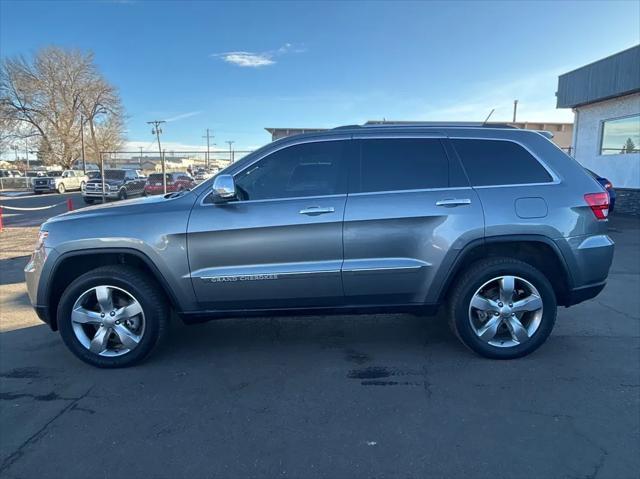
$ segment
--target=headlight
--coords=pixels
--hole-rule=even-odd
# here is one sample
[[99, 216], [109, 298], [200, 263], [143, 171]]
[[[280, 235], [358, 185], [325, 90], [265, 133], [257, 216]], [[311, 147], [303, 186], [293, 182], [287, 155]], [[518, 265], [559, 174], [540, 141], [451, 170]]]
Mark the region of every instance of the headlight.
[[50, 232], [41, 230], [40, 229], [38, 237], [34, 250], [37, 251], [41, 249], [44, 245], [44, 243]]
[[50, 179], [49, 182], [51, 184], [55, 184], [55, 179]]

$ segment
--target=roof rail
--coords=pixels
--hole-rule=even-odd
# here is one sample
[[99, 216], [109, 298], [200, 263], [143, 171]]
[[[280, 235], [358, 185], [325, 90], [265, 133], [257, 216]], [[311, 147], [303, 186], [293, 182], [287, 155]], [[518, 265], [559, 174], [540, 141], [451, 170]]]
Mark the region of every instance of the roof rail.
[[448, 122], [428, 121], [370, 121], [361, 126], [368, 128], [391, 127], [462, 127], [460, 128], [469, 127], [505, 128], [513, 129], [517, 129], [517, 127], [504, 123], [465, 122], [452, 121]]
[[346, 125], [335, 127], [334, 126], [333, 130], [347, 129], [350, 129], [361, 128], [361, 125], [354, 124], [352, 125]]

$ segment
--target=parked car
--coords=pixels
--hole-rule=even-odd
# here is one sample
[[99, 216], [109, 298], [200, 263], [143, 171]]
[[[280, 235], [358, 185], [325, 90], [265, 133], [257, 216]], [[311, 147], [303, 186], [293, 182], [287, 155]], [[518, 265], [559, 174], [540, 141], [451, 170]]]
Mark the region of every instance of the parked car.
[[87, 176], [88, 180], [99, 179], [101, 178], [101, 174], [99, 170], [89, 170], [91, 171], [87, 171]]
[[13, 172], [12, 174], [11, 170], [4, 169], [0, 169], [0, 178], [9, 178], [13, 177]]
[[61, 194], [69, 190], [79, 190], [83, 189], [87, 181], [87, 178], [82, 171], [72, 170], [65, 170], [63, 171], [50, 171], [45, 173], [45, 176], [39, 177], [33, 181], [33, 188], [35, 193], [38, 194], [45, 192], [56, 192]]
[[[186, 173], [178, 172], [174, 172], [170, 173], [165, 173], [166, 177], [166, 189], [167, 193], [190, 189], [196, 186], [194, 179]], [[148, 176], [144, 189], [145, 195], [150, 195], [163, 194], [164, 192], [162, 173], [153, 173]]]
[[207, 179], [217, 174], [218, 170], [217, 168], [213, 169], [209, 169], [201, 168], [195, 171], [195, 180], [200, 181], [206, 180]]
[[348, 127], [280, 139], [246, 156], [192, 190], [68, 213], [44, 222], [35, 251], [25, 269], [27, 289], [38, 316], [60, 333], [68, 348], [82, 360], [99, 367], [119, 367], [134, 364], [146, 357], [166, 331], [172, 309], [188, 324], [218, 317], [292, 313], [332, 313], [386, 311], [434, 312], [445, 304], [450, 324], [465, 346], [488, 358], [509, 359], [525, 356], [541, 346], [554, 328], [557, 306], [571, 306], [596, 296], [605, 286], [615, 246], [607, 234], [609, 197], [603, 187], [545, 137], [534, 131], [482, 125], [419, 124], [415, 125]]
[[609, 213], [613, 212], [614, 210], [616, 198], [616, 192], [614, 188], [612, 183], [606, 178], [599, 175], [591, 170], [585, 169], [605, 188], [609, 195], [610, 201]]
[[[105, 200], [122, 200], [143, 194], [146, 178], [139, 170], [123, 169], [105, 169], [104, 192]], [[98, 171], [98, 178], [89, 180], [86, 185], [82, 193], [83, 199], [87, 204], [91, 204], [97, 201], [101, 201], [103, 196], [103, 182], [101, 176]]]

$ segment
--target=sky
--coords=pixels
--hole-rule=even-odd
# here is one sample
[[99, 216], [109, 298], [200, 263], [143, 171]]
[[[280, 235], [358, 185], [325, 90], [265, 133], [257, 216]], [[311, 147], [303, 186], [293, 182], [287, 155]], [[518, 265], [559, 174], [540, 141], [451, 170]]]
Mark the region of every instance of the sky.
[[327, 128], [379, 119], [396, 120], [482, 121], [495, 108], [491, 121], [510, 121], [514, 99], [519, 99], [518, 121], [573, 121], [571, 110], [554, 108], [558, 75], [640, 43], [640, 1], [527, 2], [523, 1], [395, 2], [336, 1], [326, 2], [246, 2], [107, 0], [97, 1], [0, 1], [0, 57], [29, 56], [43, 46], [54, 45], [93, 51], [100, 72], [118, 88], [126, 111], [128, 147], [156, 151], [148, 120], [166, 120], [161, 141], [167, 149], [204, 149], [206, 127], [212, 130], [217, 149], [227, 149], [226, 140], [233, 140], [235, 149], [255, 149], [271, 140], [264, 127], [288, 127]]

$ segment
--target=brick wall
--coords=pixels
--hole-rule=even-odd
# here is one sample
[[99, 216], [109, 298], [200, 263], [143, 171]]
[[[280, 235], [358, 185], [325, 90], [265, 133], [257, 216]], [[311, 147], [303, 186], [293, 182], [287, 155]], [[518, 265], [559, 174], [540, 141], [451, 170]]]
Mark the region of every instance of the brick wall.
[[613, 214], [626, 214], [640, 216], [640, 189], [635, 189], [615, 188], [616, 194], [616, 201]]

